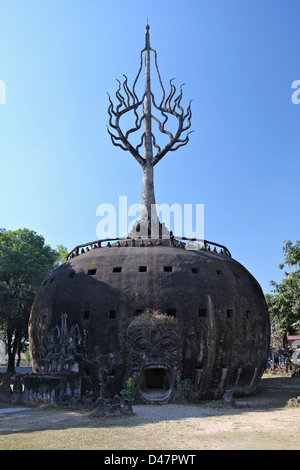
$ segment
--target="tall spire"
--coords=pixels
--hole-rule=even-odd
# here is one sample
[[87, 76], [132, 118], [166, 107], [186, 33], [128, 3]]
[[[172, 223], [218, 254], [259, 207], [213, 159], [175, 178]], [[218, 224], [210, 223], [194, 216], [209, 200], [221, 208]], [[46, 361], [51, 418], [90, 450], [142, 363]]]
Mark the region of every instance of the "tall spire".
[[151, 92], [150, 60], [150, 35], [149, 31], [150, 27], [147, 23], [146, 29], [145, 42], [145, 81], [144, 104], [144, 147], [143, 156], [144, 162], [142, 180], [143, 181], [142, 190], [140, 216], [140, 229], [143, 233], [144, 236], [151, 232], [151, 224], [153, 229], [153, 225], [158, 223], [158, 219], [155, 207], [155, 200], [152, 159], [153, 161], [152, 133]]
[[[140, 67], [131, 91], [128, 87], [127, 78], [124, 74], [123, 88], [126, 98], [121, 93], [121, 82], [118, 81], [119, 87], [116, 93], [116, 97], [119, 103], [115, 109], [109, 95], [110, 105], [108, 109], [109, 117], [109, 125], [116, 133], [112, 132], [108, 129], [113, 144], [131, 153], [142, 167], [143, 180], [140, 216], [135, 228], [140, 236], [153, 236], [153, 230], [158, 236], [158, 227], [161, 235], [161, 226], [158, 222], [155, 206], [155, 201], [153, 177], [153, 167], [170, 151], [174, 151], [188, 142], [190, 131], [181, 140], [181, 135], [191, 127], [191, 101], [185, 113], [181, 105], [182, 93], [182, 84], [178, 95], [175, 99], [176, 88], [170, 79], [170, 91], [167, 98], [161, 79], [157, 64], [157, 53], [150, 45], [150, 27], [147, 20], [145, 39], [145, 46], [140, 55]], [[154, 52], [155, 66], [162, 92], [162, 100], [160, 106], [156, 104], [151, 88], [150, 63], [150, 52]], [[160, 132], [169, 137], [169, 143], [161, 149], [152, 131], [152, 120], [156, 120]], [[135, 119], [135, 127], [130, 129], [124, 134], [120, 126], [120, 118], [130, 112], [134, 113]], [[140, 76], [143, 65], [143, 54], [145, 54], [145, 92], [140, 100], [135, 91], [136, 84]], [[178, 120], [178, 128], [175, 135], [165, 128], [170, 114]], [[133, 133], [141, 130], [142, 123], [144, 128], [139, 144], [134, 147], [129, 140], [129, 136]], [[160, 120], [152, 114], [152, 106], [163, 115]], [[143, 111], [142, 117], [137, 113], [141, 107]], [[143, 145], [143, 156], [140, 155], [139, 150]], [[153, 156], [154, 146], [158, 152]]]
[[144, 105], [144, 131], [145, 135], [144, 148], [144, 159], [153, 159], [152, 142], [152, 125], [151, 102], [151, 87], [150, 64], [150, 38], [149, 27], [148, 23], [146, 27], [145, 44], [145, 52], [146, 50], [145, 59], [145, 82]]

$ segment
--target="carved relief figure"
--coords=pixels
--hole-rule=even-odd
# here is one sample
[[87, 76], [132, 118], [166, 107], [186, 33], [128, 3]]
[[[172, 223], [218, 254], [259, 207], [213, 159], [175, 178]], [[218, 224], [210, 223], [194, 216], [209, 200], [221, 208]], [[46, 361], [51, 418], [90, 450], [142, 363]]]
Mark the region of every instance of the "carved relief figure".
[[78, 372], [79, 368], [76, 359], [76, 355], [80, 353], [81, 337], [80, 330], [78, 325], [73, 325], [68, 331], [67, 320], [68, 316], [66, 312], [61, 315], [61, 328], [57, 325], [53, 328], [51, 328], [48, 334], [44, 339], [42, 348], [44, 357], [43, 366], [45, 372], [62, 372], [67, 371]]

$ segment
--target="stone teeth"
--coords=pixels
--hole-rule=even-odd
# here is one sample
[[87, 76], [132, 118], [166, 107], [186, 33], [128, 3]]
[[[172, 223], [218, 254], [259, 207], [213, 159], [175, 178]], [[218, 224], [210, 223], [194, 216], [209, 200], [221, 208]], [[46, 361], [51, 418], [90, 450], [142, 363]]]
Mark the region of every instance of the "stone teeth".
[[151, 364], [153, 365], [149, 365], [144, 368], [144, 370], [153, 369], [168, 369], [168, 367], [164, 365], [158, 364]]

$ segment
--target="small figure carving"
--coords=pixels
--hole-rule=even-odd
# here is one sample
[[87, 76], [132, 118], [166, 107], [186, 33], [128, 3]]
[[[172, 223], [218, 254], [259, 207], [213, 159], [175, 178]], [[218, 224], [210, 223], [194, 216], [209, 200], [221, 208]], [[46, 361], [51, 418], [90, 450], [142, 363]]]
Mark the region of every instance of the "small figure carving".
[[133, 415], [134, 414], [131, 403], [129, 399], [124, 399], [124, 404], [122, 408], [122, 412], [125, 414], [129, 415]]
[[231, 390], [226, 390], [224, 394], [223, 393], [222, 402], [222, 406], [225, 408], [235, 408], [236, 406], [236, 404], [233, 398]]

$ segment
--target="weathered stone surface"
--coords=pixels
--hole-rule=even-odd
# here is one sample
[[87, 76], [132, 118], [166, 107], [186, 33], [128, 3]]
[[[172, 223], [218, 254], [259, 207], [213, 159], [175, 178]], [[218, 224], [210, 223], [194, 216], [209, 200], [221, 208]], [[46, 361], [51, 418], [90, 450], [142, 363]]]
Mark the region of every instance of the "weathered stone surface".
[[23, 400], [25, 403], [40, 404], [58, 404], [68, 406], [72, 404], [76, 405], [79, 401], [81, 397], [81, 377], [77, 374], [54, 374], [52, 375], [28, 375], [24, 377], [24, 385]]
[[[239, 263], [228, 256], [204, 250], [187, 250], [178, 246], [170, 246], [169, 241], [137, 240], [133, 246], [132, 239], [109, 247], [97, 248], [74, 258], [58, 267], [43, 282], [36, 296], [29, 321], [29, 333], [34, 372], [53, 374], [59, 373], [80, 374], [82, 394], [92, 390], [93, 396], [112, 397], [125, 387], [125, 381], [133, 374], [140, 392], [146, 398], [150, 393], [158, 402], [166, 391], [171, 392], [179, 378], [189, 378], [193, 381], [195, 394], [200, 398], [220, 398], [228, 388], [235, 395], [249, 394], [254, 390], [261, 376], [267, 360], [269, 348], [269, 318], [263, 294], [259, 285], [252, 275]], [[150, 326], [136, 324], [137, 316], [146, 309], [153, 309], [174, 317], [174, 326], [160, 331], [167, 336], [166, 348], [171, 348], [172, 343], [177, 345], [177, 360], [171, 361], [166, 358], [172, 352], [157, 348]], [[140, 358], [134, 368], [132, 355]], [[136, 348], [138, 337], [144, 341]]]

